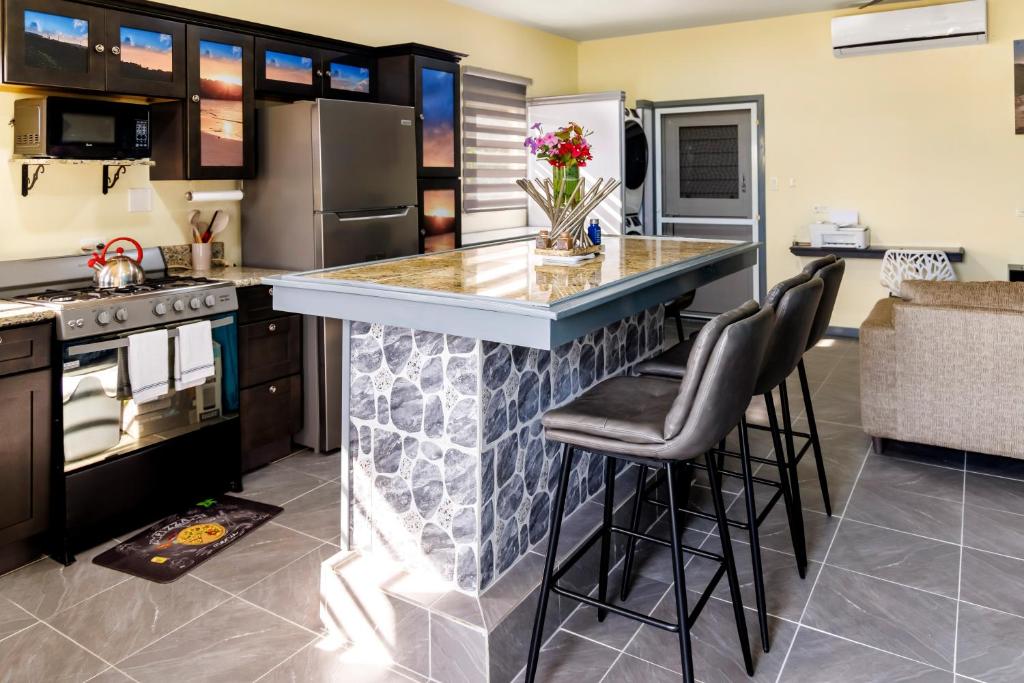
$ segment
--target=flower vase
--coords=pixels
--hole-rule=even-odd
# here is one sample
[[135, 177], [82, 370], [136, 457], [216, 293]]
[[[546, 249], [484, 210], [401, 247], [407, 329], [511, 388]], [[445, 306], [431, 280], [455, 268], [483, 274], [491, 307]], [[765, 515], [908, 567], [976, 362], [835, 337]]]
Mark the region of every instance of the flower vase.
[[[560, 209], [570, 209], [579, 205], [583, 200], [585, 193], [585, 180], [581, 179], [578, 166], [566, 166], [552, 168], [552, 186], [557, 199], [556, 206]], [[581, 217], [566, 227], [564, 231], [570, 235], [571, 249], [587, 247], [591, 244], [583, 228], [585, 217]]]

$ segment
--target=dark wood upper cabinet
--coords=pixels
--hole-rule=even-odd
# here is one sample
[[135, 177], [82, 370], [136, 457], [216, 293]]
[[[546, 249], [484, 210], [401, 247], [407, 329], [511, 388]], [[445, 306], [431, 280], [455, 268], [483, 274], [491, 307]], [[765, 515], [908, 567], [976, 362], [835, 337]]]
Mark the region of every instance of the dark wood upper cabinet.
[[328, 98], [375, 101], [377, 96], [377, 67], [376, 60], [367, 56], [353, 53], [325, 53], [322, 58], [322, 66], [323, 80], [322, 95]]
[[104, 28], [105, 9], [61, 0], [7, 0], [4, 4], [4, 82], [11, 83], [102, 91], [105, 87], [106, 34]]
[[151, 104], [152, 156], [156, 164], [151, 170], [151, 180], [186, 179], [240, 179], [253, 177], [255, 172], [253, 66], [253, 36], [198, 26], [188, 25], [186, 33], [188, 86], [185, 100]]
[[106, 87], [108, 91], [159, 97], [184, 98], [186, 91], [186, 31], [183, 23], [109, 10], [105, 17], [107, 34]]
[[459, 63], [416, 54], [385, 56], [379, 60], [380, 80], [380, 100], [388, 103], [414, 106], [417, 116], [417, 147], [418, 175], [422, 177], [458, 177], [460, 173], [460, 74]]
[[322, 72], [320, 50], [313, 47], [265, 38], [257, 37], [255, 41], [255, 89], [258, 94], [289, 99], [314, 99], [321, 94]]

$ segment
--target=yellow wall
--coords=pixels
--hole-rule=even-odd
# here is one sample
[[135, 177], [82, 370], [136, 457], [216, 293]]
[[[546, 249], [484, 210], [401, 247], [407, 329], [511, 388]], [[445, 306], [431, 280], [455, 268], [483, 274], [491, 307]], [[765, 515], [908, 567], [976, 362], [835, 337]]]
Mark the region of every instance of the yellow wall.
[[[764, 94], [766, 114], [766, 176], [779, 178], [780, 190], [767, 193], [768, 283], [784, 278], [801, 264], [787, 249], [794, 237], [805, 240], [814, 205], [859, 208], [863, 222], [872, 226], [872, 240], [879, 245], [963, 245], [968, 259], [957, 270], [963, 279], [1006, 279], [1006, 264], [1024, 261], [1024, 219], [1014, 217], [1016, 208], [1024, 208], [1024, 137], [1014, 135], [1013, 100], [1013, 39], [1024, 39], [1024, 1], [989, 0], [989, 42], [985, 45], [836, 59], [831, 54], [830, 19], [840, 13], [816, 13], [759, 21], [584, 42], [579, 49], [579, 88], [583, 92], [625, 88], [630, 99], [669, 100]], [[879, 261], [851, 260], [832, 324], [856, 328], [884, 291], [878, 283]]]
[[[576, 92], [576, 43], [439, 0], [302, 0], [298, 3], [263, 0], [164, 0], [170, 4], [371, 45], [418, 42], [471, 54], [465, 63], [533, 78], [532, 96]], [[20, 197], [20, 170], [8, 163], [7, 173], [0, 173], [0, 260], [77, 253], [80, 238], [96, 236], [108, 239], [124, 233], [136, 237], [146, 246], [186, 243], [186, 215], [191, 207], [184, 199], [185, 189], [226, 189], [238, 184], [230, 181], [178, 182], [154, 182], [154, 212], [128, 214], [128, 188], [149, 186], [147, 169], [131, 168], [107, 197], [99, 193], [101, 167], [50, 168], [44, 173], [28, 198]], [[200, 205], [207, 217], [217, 207], [233, 214], [229, 230], [223, 233], [228, 259], [240, 259], [239, 203], [220, 205]], [[13, 101], [27, 94], [14, 88], [0, 88], [0, 120], [6, 121], [13, 117]], [[0, 134], [0, 161], [11, 156], [12, 134]]]

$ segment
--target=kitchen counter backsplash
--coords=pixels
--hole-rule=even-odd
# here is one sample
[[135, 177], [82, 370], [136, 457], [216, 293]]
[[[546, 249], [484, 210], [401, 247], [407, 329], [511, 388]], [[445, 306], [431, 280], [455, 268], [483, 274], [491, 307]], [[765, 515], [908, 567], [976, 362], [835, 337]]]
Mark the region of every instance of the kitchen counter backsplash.
[[[191, 268], [191, 244], [184, 244], [180, 245], [175, 245], [161, 246], [160, 249], [162, 253], [168, 269], [186, 268], [187, 269]], [[216, 241], [212, 243], [212, 260], [215, 265], [224, 265], [224, 243]]]

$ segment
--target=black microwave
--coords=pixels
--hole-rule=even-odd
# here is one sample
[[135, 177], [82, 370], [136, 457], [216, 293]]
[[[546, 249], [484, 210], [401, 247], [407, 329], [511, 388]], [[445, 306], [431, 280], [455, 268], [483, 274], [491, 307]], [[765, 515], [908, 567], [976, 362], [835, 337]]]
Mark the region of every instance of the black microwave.
[[51, 96], [16, 99], [14, 121], [14, 154], [33, 157], [100, 159], [134, 159], [149, 158], [151, 149], [149, 106], [121, 102]]

